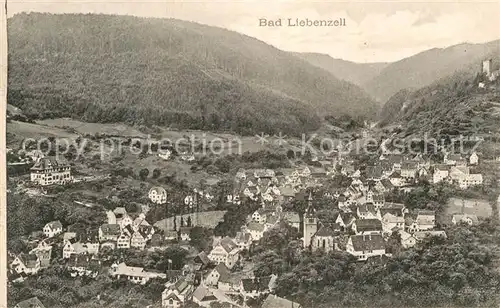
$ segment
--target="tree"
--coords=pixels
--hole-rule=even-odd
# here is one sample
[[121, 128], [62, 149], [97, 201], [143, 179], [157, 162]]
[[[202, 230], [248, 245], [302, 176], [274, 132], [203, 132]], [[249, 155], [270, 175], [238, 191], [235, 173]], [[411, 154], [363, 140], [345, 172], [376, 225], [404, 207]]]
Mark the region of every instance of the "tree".
[[149, 170], [146, 168], [144, 168], [140, 170], [139, 175], [140, 179], [144, 181], [148, 176], [149, 174]]
[[155, 179], [159, 178], [161, 174], [161, 170], [157, 168], [156, 167], [153, 171], [152, 177]]

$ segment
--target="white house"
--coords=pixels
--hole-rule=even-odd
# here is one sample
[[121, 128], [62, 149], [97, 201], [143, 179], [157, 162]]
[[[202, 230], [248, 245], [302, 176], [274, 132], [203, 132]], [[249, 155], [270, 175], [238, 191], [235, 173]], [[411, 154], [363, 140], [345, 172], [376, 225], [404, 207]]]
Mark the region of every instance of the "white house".
[[62, 233], [62, 229], [63, 227], [60, 221], [58, 219], [57, 221], [53, 221], [48, 223], [44, 226], [43, 231], [44, 235], [49, 238], [54, 237], [54, 236], [59, 234]]
[[479, 221], [478, 220], [477, 216], [472, 214], [454, 214], [452, 218], [452, 223], [456, 225], [456, 224], [461, 223], [465, 223], [469, 225], [478, 224]]
[[226, 237], [219, 241], [219, 242], [212, 250], [207, 257], [213, 262], [218, 263], [224, 263], [228, 269], [232, 269], [236, 263], [239, 257], [239, 249], [237, 245], [231, 239]]
[[71, 171], [71, 167], [68, 165], [45, 157], [39, 159], [30, 170], [31, 172], [30, 177], [32, 182], [42, 186], [54, 184], [62, 184], [67, 183], [72, 181]]
[[15, 273], [20, 274], [33, 275], [38, 273], [41, 268], [40, 261], [36, 254], [19, 254], [14, 260], [11, 264], [11, 268]]
[[220, 278], [226, 278], [230, 275], [230, 271], [229, 270], [224, 263], [219, 263], [207, 276], [204, 281], [207, 286], [217, 286]]
[[193, 291], [193, 286], [192, 282], [185, 278], [187, 277], [183, 277], [178, 280], [174, 282], [168, 282], [165, 289], [162, 293], [162, 307], [171, 308], [178, 308], [184, 305], [191, 296]]
[[148, 196], [151, 201], [152, 202], [158, 204], [162, 204], [166, 203], [167, 199], [167, 193], [165, 189], [161, 187], [152, 187], [149, 191]]
[[167, 274], [154, 272], [149, 272], [145, 271], [142, 267], [132, 267], [128, 266], [124, 263], [117, 264], [119, 265], [114, 264], [112, 265], [110, 275], [118, 279], [124, 278], [131, 282], [138, 284], [145, 284], [151, 279], [156, 278], [160, 278], [165, 279]]

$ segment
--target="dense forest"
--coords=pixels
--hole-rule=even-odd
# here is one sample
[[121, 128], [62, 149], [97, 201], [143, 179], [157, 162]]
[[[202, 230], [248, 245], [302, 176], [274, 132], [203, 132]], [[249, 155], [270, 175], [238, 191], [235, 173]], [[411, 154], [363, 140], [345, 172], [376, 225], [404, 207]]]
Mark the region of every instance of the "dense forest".
[[126, 16], [69, 14], [61, 15], [31, 13], [17, 15], [9, 19], [9, 103], [20, 108], [31, 118], [72, 117], [89, 122], [120, 122], [149, 125], [153, 124], [181, 128], [229, 130], [244, 134], [285, 131], [291, 134], [317, 129], [323, 115], [352, 115], [373, 116], [376, 112], [377, 106], [366, 93], [355, 85], [338, 79], [328, 72], [312, 65], [290, 53], [282, 51], [255, 39], [227, 30], [174, 19], [150, 19]]
[[[498, 131], [498, 112], [500, 105], [500, 80], [491, 82], [476, 69], [471, 66], [439, 80], [431, 85], [414, 91], [406, 89], [398, 92], [389, 99], [381, 111], [379, 125], [384, 126], [389, 124], [404, 123], [402, 132], [403, 136], [428, 134], [434, 137], [452, 138], [460, 135], [467, 136], [493, 134]], [[493, 60], [494, 68], [498, 68], [499, 59], [497, 55]], [[485, 84], [484, 88], [479, 87], [480, 82]], [[476, 62], [475, 67], [480, 67]]]
[[425, 87], [460, 70], [472, 66], [476, 72], [481, 66], [481, 61], [485, 59], [490, 55], [497, 56], [500, 50], [500, 41], [498, 40], [482, 44], [463, 43], [444, 48], [433, 48], [396, 62], [391, 63], [384, 68], [378, 75], [364, 83], [362, 87], [375, 98], [383, 102], [402, 89], [417, 89]]

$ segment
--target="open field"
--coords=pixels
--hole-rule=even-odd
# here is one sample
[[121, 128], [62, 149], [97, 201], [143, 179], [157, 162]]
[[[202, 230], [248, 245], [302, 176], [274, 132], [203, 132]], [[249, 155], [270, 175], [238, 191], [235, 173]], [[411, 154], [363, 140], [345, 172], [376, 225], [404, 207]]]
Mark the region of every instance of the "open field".
[[136, 127], [124, 124], [116, 123], [112, 124], [94, 123], [88, 123], [66, 118], [58, 118], [56, 119], [48, 119], [39, 121], [35, 124], [13, 121], [7, 125], [7, 131], [9, 134], [8, 143], [12, 145], [17, 144], [25, 138], [41, 138], [50, 136], [64, 138], [75, 138], [79, 136], [88, 134], [93, 135], [97, 133], [114, 136], [121, 136], [125, 138], [136, 138], [147, 139], [149, 135], [150, 141], [156, 141], [167, 140], [174, 143], [178, 141], [182, 144], [187, 145], [191, 145], [191, 140], [195, 140], [195, 144], [205, 144], [210, 147], [211, 145], [220, 155], [233, 154], [237, 154], [240, 152], [255, 152], [263, 150], [280, 150], [284, 152], [289, 149], [300, 150], [301, 139], [286, 137], [286, 132], [282, 133], [285, 141], [280, 144], [278, 136], [266, 136], [265, 142], [261, 142], [257, 136], [241, 136], [233, 134], [221, 132], [220, 133], [195, 130], [174, 130], [160, 127], [140, 129]]
[[492, 208], [487, 200], [475, 199], [450, 198], [447, 204], [446, 214], [450, 215], [455, 214], [462, 213], [462, 208], [464, 213], [469, 214], [473, 214], [479, 217], [490, 217], [492, 214]]

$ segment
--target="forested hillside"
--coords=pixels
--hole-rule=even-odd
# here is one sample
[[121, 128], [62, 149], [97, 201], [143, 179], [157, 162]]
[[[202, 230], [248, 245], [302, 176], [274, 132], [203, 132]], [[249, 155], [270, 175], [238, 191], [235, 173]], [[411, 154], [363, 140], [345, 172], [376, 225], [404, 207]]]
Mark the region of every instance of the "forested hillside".
[[[427, 133], [436, 137], [451, 137], [461, 135], [465, 136], [482, 135], [493, 135], [500, 132], [500, 84], [498, 79], [491, 83], [480, 71], [480, 61], [456, 73], [441, 79], [429, 86], [414, 91], [402, 90], [389, 99], [381, 112], [381, 126], [398, 123], [404, 123], [402, 133], [407, 136], [412, 135], [420, 135]], [[493, 58], [494, 69], [499, 69], [500, 57], [491, 53], [487, 58]], [[479, 83], [483, 83], [485, 88], [479, 87]]]
[[418, 89], [432, 84], [440, 79], [450, 75], [473, 64], [479, 69], [483, 59], [488, 55], [493, 53], [500, 54], [500, 40], [496, 40], [485, 44], [469, 44], [467, 43], [455, 45], [447, 48], [434, 48], [396, 62], [392, 63], [383, 69], [380, 74], [363, 85], [363, 88], [375, 98], [383, 103], [394, 94], [403, 89]]
[[376, 113], [376, 105], [364, 91], [352, 84], [338, 79], [328, 72], [294, 56], [253, 38], [223, 29], [172, 19], [151, 19], [123, 16], [70, 14], [58, 15], [32, 13], [17, 15], [9, 19], [9, 103], [22, 109], [27, 115], [41, 118], [69, 116], [91, 122], [124, 122], [134, 124], [154, 124], [174, 127], [219, 130], [232, 130], [243, 134], [284, 131], [297, 133], [317, 128], [324, 116], [329, 114], [342, 115], [370, 116]]
[[315, 53], [295, 53], [297, 56], [306, 60], [313, 65], [328, 71], [338, 78], [351, 82], [359, 86], [361, 86], [378, 75], [383, 69], [389, 65], [389, 63], [356, 63], [339, 59], [332, 58], [331, 56], [325, 54]]

